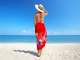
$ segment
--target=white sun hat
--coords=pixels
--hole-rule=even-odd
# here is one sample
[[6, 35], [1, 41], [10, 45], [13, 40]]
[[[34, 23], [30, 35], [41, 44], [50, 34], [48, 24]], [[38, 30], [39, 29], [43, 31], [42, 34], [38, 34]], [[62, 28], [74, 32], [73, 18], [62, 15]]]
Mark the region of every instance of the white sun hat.
[[35, 4], [35, 6], [36, 10], [37, 10], [43, 13], [46, 12], [46, 11], [42, 4]]

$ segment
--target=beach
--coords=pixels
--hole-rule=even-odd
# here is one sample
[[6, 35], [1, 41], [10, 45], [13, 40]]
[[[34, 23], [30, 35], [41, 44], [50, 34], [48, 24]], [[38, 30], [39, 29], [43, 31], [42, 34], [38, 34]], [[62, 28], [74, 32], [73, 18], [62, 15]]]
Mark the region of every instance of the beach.
[[0, 43], [0, 60], [80, 60], [80, 43], [47, 43], [44, 49], [43, 50], [42, 55], [39, 57], [37, 57], [36, 43]]

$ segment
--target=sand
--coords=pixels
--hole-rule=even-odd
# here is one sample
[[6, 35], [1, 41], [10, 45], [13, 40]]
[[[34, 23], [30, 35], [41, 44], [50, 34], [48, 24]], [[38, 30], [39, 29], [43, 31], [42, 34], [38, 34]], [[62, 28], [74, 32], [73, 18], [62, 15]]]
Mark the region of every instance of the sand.
[[0, 43], [0, 60], [80, 60], [80, 44], [78, 43], [48, 43], [45, 47], [41, 56], [42, 57], [37, 57], [36, 52], [37, 52], [36, 49], [36, 44], [34, 43]]

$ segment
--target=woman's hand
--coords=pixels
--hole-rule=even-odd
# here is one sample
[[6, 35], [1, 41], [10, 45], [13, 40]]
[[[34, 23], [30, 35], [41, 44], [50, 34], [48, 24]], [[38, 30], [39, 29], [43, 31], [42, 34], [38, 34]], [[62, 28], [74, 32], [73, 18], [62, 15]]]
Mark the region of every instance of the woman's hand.
[[43, 13], [44, 17], [45, 16], [49, 14], [46, 12]]
[[36, 36], [38, 36], [38, 33], [35, 33]]
[[48, 13], [43, 13], [46, 15], [44, 16], [48, 15]]

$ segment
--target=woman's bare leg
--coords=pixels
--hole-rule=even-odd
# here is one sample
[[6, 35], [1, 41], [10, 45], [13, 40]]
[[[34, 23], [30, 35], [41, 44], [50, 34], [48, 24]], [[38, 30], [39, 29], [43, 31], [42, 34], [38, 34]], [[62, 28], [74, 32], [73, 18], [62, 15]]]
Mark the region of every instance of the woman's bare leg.
[[42, 49], [39, 49], [38, 52], [38, 57], [40, 57], [42, 52]]

